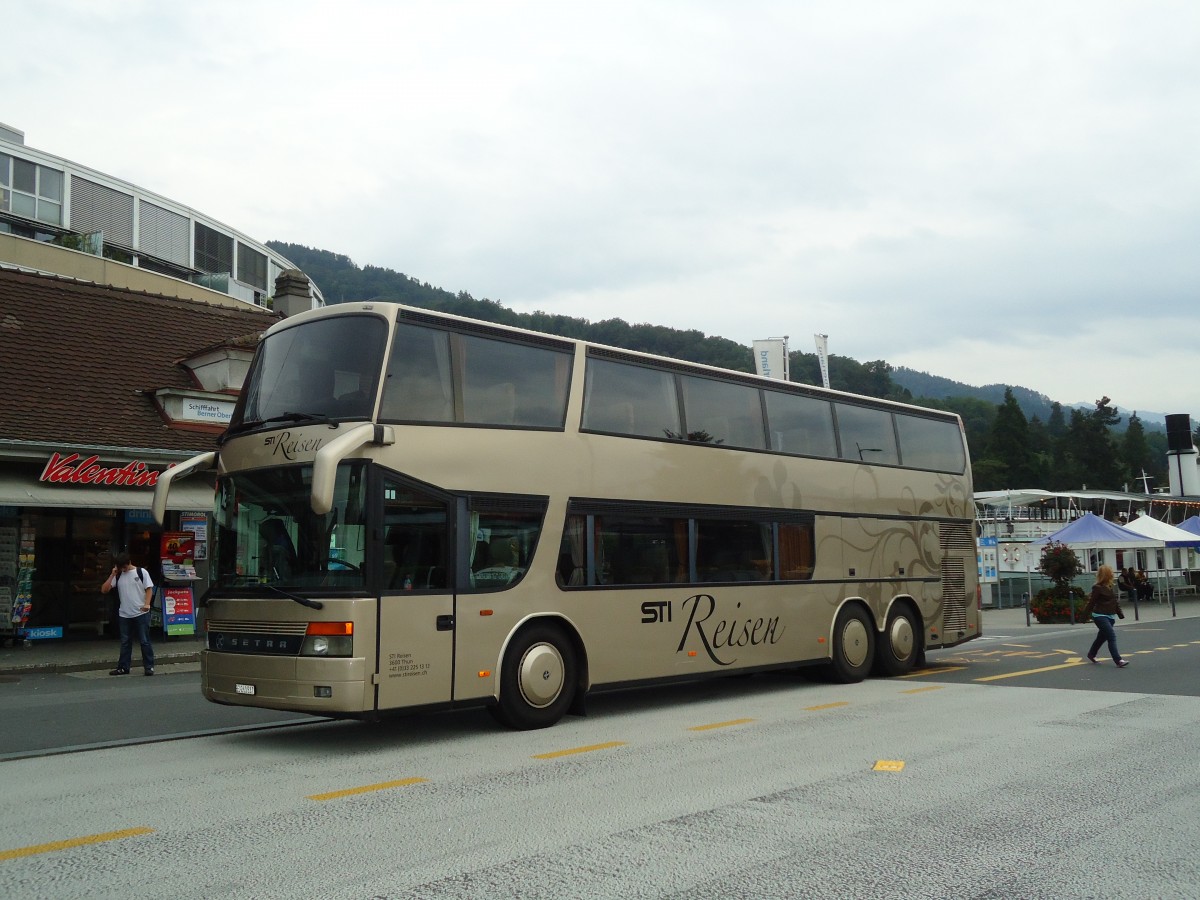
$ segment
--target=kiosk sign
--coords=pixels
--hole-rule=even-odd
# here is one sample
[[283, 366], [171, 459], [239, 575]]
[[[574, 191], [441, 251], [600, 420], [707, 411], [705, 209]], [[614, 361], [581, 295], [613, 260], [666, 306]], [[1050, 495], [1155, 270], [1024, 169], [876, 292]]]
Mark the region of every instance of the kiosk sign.
[[180, 587], [170, 586], [163, 589], [163, 599], [164, 631], [167, 635], [184, 634], [190, 635], [195, 633], [195, 614], [192, 591], [192, 587]]
[[165, 584], [162, 593], [162, 627], [166, 635], [191, 635], [195, 633], [196, 619], [191, 580], [195, 579], [194, 558], [197, 534], [193, 531], [163, 532], [160, 553]]

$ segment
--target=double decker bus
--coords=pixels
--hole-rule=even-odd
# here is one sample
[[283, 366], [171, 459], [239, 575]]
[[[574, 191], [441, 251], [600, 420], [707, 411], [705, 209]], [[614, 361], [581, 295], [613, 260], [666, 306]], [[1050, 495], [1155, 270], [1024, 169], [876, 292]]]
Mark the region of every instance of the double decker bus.
[[257, 350], [231, 420], [217, 447], [160, 475], [153, 507], [160, 522], [172, 483], [196, 471], [217, 471], [201, 690], [210, 701], [344, 717], [375, 717], [392, 710], [484, 705], [507, 727], [542, 728], [583, 707], [586, 694], [602, 689], [818, 665], [843, 682], [909, 672], [931, 650], [979, 637], [980, 617], [971, 479], [963, 427], [955, 415], [379, 302], [343, 304], [299, 314], [270, 327]]

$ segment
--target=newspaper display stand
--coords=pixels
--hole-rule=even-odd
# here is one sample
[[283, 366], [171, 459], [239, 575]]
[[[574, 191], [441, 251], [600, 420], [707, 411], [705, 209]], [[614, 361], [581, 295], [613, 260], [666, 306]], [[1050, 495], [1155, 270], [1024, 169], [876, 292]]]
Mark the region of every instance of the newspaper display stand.
[[163, 580], [157, 591], [160, 601], [154, 608], [157, 614], [151, 620], [152, 627], [161, 626], [165, 637], [196, 634], [196, 619], [192, 583], [199, 579], [194, 566], [195, 534], [191, 532], [167, 532], [162, 535], [161, 550], [161, 561]]
[[32, 611], [32, 583], [35, 572], [34, 537], [33, 529], [12, 527], [6, 527], [0, 538], [0, 582], [0, 608], [6, 615], [0, 621], [0, 647], [9, 641], [15, 646], [20, 642], [27, 642], [29, 638], [26, 627]]

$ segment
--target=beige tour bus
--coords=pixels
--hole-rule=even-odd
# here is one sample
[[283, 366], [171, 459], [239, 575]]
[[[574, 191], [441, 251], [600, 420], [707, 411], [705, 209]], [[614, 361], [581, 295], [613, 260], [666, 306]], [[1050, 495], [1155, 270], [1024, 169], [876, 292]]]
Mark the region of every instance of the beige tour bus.
[[388, 711], [486, 705], [510, 728], [539, 728], [582, 709], [588, 692], [716, 675], [821, 666], [841, 682], [909, 672], [929, 649], [953, 646], [981, 635], [971, 478], [964, 432], [954, 415], [384, 303], [346, 303], [289, 317], [265, 333], [219, 447], [162, 473], [153, 505], [160, 520], [171, 484], [190, 473], [216, 470], [202, 690], [211, 701], [345, 717], [376, 717]]

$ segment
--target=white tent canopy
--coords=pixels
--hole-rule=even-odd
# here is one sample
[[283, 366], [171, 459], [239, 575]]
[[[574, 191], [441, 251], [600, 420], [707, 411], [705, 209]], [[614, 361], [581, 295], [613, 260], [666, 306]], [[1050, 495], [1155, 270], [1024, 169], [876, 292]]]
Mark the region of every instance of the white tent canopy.
[[1165, 542], [1159, 539], [1147, 536], [1107, 521], [1091, 513], [1086, 513], [1068, 525], [1049, 535], [1032, 542], [1035, 546], [1052, 542], [1065, 544], [1073, 549], [1133, 549], [1165, 546]]
[[1126, 529], [1163, 542], [1166, 547], [1200, 547], [1200, 535], [1191, 532], [1142, 514], [1125, 525]]

